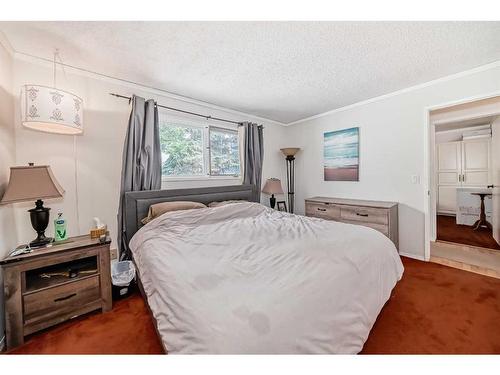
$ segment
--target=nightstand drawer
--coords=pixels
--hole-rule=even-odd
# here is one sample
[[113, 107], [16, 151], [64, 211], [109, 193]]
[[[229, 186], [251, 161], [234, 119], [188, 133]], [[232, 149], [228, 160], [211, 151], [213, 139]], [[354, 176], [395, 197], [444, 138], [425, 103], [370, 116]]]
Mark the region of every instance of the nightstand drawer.
[[40, 320], [52, 317], [82, 308], [85, 304], [100, 300], [99, 276], [94, 276], [65, 284], [25, 295], [23, 303], [25, 324], [30, 324]]
[[342, 220], [356, 221], [370, 223], [381, 224], [388, 225], [388, 215], [387, 210], [383, 209], [374, 208], [368, 207], [361, 207], [343, 206], [341, 209], [341, 216]]

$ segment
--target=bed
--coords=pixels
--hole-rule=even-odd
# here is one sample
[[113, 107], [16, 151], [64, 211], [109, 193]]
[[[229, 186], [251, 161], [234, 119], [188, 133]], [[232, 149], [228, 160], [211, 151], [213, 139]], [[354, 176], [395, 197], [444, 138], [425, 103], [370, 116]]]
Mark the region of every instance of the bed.
[[[166, 351], [175, 354], [350, 354], [360, 352], [380, 311], [403, 272], [403, 267], [395, 247], [387, 237], [371, 228], [290, 214], [270, 209], [256, 202], [253, 186], [239, 186], [126, 193], [127, 236], [145, 296]], [[151, 204], [175, 200], [188, 200], [206, 203], [225, 200], [244, 200], [249, 201], [216, 207], [170, 212], [142, 226], [140, 222]]]

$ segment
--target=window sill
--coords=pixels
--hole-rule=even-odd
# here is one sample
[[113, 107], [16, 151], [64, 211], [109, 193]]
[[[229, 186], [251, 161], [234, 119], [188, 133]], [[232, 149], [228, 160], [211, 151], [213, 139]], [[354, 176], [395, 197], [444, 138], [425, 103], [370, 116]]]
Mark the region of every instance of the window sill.
[[239, 176], [180, 176], [178, 177], [162, 177], [162, 182], [184, 181], [200, 181], [221, 180], [227, 180], [236, 181], [241, 179], [241, 177]]

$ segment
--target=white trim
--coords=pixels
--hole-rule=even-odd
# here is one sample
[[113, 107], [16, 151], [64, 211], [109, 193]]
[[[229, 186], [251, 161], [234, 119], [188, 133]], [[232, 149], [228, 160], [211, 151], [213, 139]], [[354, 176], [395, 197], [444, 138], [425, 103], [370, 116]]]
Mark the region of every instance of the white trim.
[[417, 254], [402, 252], [400, 250], [399, 255], [402, 256], [418, 260], [425, 261], [429, 261], [425, 259], [426, 258], [422, 256]]
[[[391, 97], [410, 92], [434, 85], [440, 83], [488, 70], [500, 67], [500, 60], [457, 73], [412, 86], [386, 94], [378, 96], [342, 107], [325, 112], [302, 119], [288, 123], [285, 126], [295, 125], [335, 113], [340, 112], [371, 103], [386, 99]], [[433, 110], [446, 107], [451, 105], [445, 104], [439, 107], [433, 108]]]
[[[445, 134], [458, 133], [466, 131], [470, 131], [485, 130], [491, 129], [491, 124], [486, 124], [486, 123], [483, 125], [478, 125], [468, 126], [461, 128], [445, 130], [440, 131], [436, 129], [435, 133], [440, 134]], [[434, 123], [434, 126], [438, 125], [443, 125], [443, 123]]]
[[0, 352], [3, 352], [5, 348], [5, 340], [6, 336], [4, 335], [0, 340]]
[[[247, 117], [266, 122], [283, 126], [287, 126], [294, 125], [367, 104], [375, 102], [437, 84], [461, 77], [500, 67], [500, 59], [491, 63], [429, 81], [389, 93], [358, 102], [288, 123], [284, 123], [274, 120], [219, 106], [214, 104], [175, 94], [165, 90], [145, 85], [124, 79], [111, 76], [86, 69], [62, 63], [57, 63], [81, 75], [113, 83], [119, 82], [123, 85], [132, 88], [137, 88], [161, 96], [212, 109], [219, 110], [224, 112]], [[41, 61], [48, 65], [52, 66], [53, 62], [52, 60], [27, 53], [18, 51], [14, 49], [4, 34], [0, 30], [0, 44], [15, 58], [30, 62], [36, 61], [39, 63]], [[440, 106], [434, 107], [433, 110], [450, 106], [450, 104], [445, 103]]]
[[[223, 107], [210, 103], [202, 101], [196, 99], [175, 94], [163, 89], [153, 87], [125, 79], [112, 76], [64, 63], [58, 62], [57, 64], [69, 70], [78, 75], [98, 79], [115, 84], [119, 83], [120, 85], [131, 88], [149, 92], [156, 95], [207, 108], [239, 116], [282, 126], [286, 126], [284, 123], [239, 111]], [[52, 66], [54, 62], [52, 60], [27, 53], [14, 50], [14, 58], [20, 60], [42, 64], [48, 66]]]
[[242, 177], [240, 176], [228, 176], [230, 175], [225, 176], [205, 175], [195, 175], [191, 176], [184, 176], [166, 177], [162, 177], [162, 182], [171, 182], [194, 181], [198, 181], [219, 180], [238, 180]]
[[424, 233], [425, 259], [430, 260], [430, 249], [431, 241], [435, 240], [436, 236], [435, 230], [436, 224], [436, 189], [432, 180], [432, 173], [434, 166], [434, 155], [431, 155], [434, 149], [435, 141], [435, 124], [430, 121], [430, 113], [435, 110], [491, 98], [500, 96], [500, 91], [495, 91], [489, 94], [478, 95], [437, 105], [424, 108], [424, 159], [425, 157], [423, 174], [425, 183], [423, 192], [424, 196], [424, 224], [425, 228]]
[[14, 58], [15, 52], [15, 51], [9, 41], [5, 35], [1, 30], [0, 33], [0, 44], [7, 52], [10, 56], [12, 58]]

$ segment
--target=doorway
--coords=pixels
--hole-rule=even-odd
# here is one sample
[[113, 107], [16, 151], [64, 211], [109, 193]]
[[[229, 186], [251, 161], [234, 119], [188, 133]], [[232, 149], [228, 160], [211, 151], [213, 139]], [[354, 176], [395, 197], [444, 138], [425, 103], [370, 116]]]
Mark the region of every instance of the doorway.
[[500, 96], [441, 108], [429, 111], [430, 146], [429, 151], [430, 172], [429, 201], [430, 246], [428, 259], [456, 267], [458, 261], [460, 268], [470, 270], [478, 267], [484, 271], [478, 273], [491, 274], [492, 269], [500, 278], [500, 205], [499, 201], [500, 169]]

